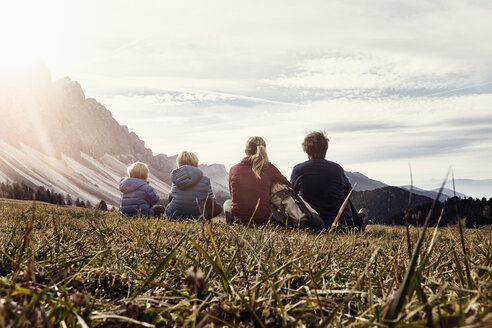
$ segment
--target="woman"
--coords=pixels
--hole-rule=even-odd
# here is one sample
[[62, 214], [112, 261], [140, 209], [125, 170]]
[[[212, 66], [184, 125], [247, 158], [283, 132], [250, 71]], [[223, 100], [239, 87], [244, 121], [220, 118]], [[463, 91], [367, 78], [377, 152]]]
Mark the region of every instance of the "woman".
[[169, 197], [170, 202], [166, 210], [166, 215], [170, 218], [182, 219], [203, 218], [210, 219], [221, 213], [222, 209], [220, 205], [215, 202], [215, 198], [211, 186], [210, 179], [202, 174], [204, 173], [198, 167], [198, 158], [193, 152], [184, 151], [177, 156], [177, 166], [179, 167], [171, 172], [172, 188]]
[[232, 198], [224, 203], [224, 211], [226, 215], [227, 222], [238, 222], [246, 224], [251, 223], [257, 225], [262, 225], [268, 222], [271, 214], [270, 207], [270, 193], [272, 182], [277, 181], [292, 187], [291, 183], [286, 179], [274, 165], [269, 162], [266, 150], [266, 143], [261, 137], [255, 136], [248, 139], [245, 150], [246, 156], [241, 162], [230, 169], [229, 176], [229, 189]]

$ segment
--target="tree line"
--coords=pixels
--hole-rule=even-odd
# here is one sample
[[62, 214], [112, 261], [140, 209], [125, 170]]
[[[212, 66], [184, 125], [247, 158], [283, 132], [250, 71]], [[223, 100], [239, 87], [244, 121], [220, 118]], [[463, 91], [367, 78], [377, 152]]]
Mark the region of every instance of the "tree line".
[[[465, 219], [466, 227], [470, 228], [474, 228], [490, 224], [492, 224], [492, 197], [488, 201], [485, 197], [480, 199], [452, 197], [443, 202], [438, 202], [431, 215], [429, 223], [430, 226], [436, 226], [442, 211], [441, 221], [438, 226], [444, 226], [452, 224], [456, 224], [458, 219]], [[399, 225], [403, 225], [407, 223], [415, 226], [419, 226], [423, 224], [427, 215], [431, 209], [432, 203], [426, 203], [410, 209], [407, 214], [401, 213], [392, 216], [390, 221], [394, 224]]]
[[95, 208], [101, 210], [108, 210], [106, 202], [102, 200], [94, 207], [90, 201], [80, 200], [78, 197], [74, 200], [70, 194], [57, 193], [52, 189], [45, 188], [44, 186], [39, 186], [36, 190], [23, 183], [14, 182], [10, 184], [2, 182], [0, 185], [0, 198], [5, 198], [21, 200], [36, 200], [52, 204], [74, 206], [85, 208]]
[[[480, 199], [452, 197], [443, 202], [438, 202], [431, 215], [429, 225], [436, 226], [442, 211], [442, 217], [439, 225], [444, 226], [457, 223], [457, 218], [466, 219], [466, 226], [470, 228], [478, 227], [492, 223], [492, 197], [488, 200], [485, 198]], [[106, 203], [103, 199], [94, 207], [90, 201], [85, 201], [78, 198], [74, 200], [71, 195], [59, 193], [40, 185], [36, 190], [23, 183], [1, 183], [0, 184], [0, 198], [6, 198], [22, 200], [35, 200], [53, 204], [74, 206], [86, 208], [95, 208], [99, 210], [109, 210]], [[408, 211], [402, 211], [391, 216], [387, 223], [397, 225], [401, 225], [410, 224], [416, 226], [422, 225], [431, 208], [431, 202], [415, 206]]]

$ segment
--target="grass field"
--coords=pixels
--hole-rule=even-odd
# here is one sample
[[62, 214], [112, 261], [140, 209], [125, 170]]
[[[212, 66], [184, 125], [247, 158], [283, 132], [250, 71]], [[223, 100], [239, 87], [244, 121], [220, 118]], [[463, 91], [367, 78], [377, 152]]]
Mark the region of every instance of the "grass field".
[[0, 200], [0, 327], [166, 327], [170, 326], [207, 327], [223, 326], [236, 327], [314, 327], [365, 326], [446, 327], [459, 326], [492, 327], [492, 229], [464, 230], [463, 245], [458, 226], [427, 230], [419, 244], [422, 228], [410, 227], [408, 240], [405, 227], [369, 226], [365, 234], [314, 234], [303, 231], [278, 229], [273, 227], [252, 228], [228, 225], [219, 219], [209, 223], [191, 223], [152, 219], [121, 219], [117, 213], [36, 204], [20, 201]]

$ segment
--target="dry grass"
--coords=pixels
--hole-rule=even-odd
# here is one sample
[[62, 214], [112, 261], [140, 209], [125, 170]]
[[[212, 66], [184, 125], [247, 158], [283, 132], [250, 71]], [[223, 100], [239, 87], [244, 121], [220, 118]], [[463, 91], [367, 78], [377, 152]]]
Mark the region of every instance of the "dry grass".
[[[417, 253], [416, 268], [409, 275], [409, 284], [400, 300], [397, 292], [404, 280], [413, 250], [408, 250], [405, 227], [370, 226], [365, 234], [313, 234], [301, 231], [264, 227], [260, 228], [228, 225], [219, 219], [208, 224], [139, 219], [122, 219], [115, 213], [89, 211], [67, 207], [37, 206], [33, 210], [32, 203], [0, 201], [0, 327], [62, 326], [70, 327], [237, 326], [242, 327], [307, 326], [427, 326], [445, 327], [470, 325], [480, 327], [492, 324], [492, 232], [490, 228], [463, 231], [470, 275], [466, 271], [458, 227], [440, 228], [432, 242], [434, 230], [429, 228]], [[416, 246], [421, 229], [410, 228], [411, 245]], [[398, 300], [403, 304], [395, 314], [391, 312]]]

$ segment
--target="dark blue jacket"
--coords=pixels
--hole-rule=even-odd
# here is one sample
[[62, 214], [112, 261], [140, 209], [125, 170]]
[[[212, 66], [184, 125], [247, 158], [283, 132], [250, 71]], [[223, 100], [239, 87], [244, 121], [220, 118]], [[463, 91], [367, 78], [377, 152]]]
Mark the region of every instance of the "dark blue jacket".
[[[291, 182], [295, 189], [318, 213], [324, 221], [327, 226], [331, 225], [344, 201], [345, 197], [344, 190], [351, 189], [350, 183], [346, 177], [343, 169], [339, 164], [323, 159], [311, 159], [295, 166], [292, 171]], [[340, 219], [339, 223], [350, 222], [352, 217], [349, 206], [346, 206]]]
[[151, 216], [155, 215], [151, 206], [155, 205], [160, 200], [154, 188], [147, 184], [146, 180], [135, 178], [127, 178], [122, 179], [120, 182], [120, 191], [122, 192], [122, 196], [120, 204], [120, 214], [131, 217], [139, 215]]
[[169, 217], [180, 218], [199, 218], [202, 214], [206, 199], [214, 199], [214, 195], [211, 186], [210, 179], [204, 176], [202, 171], [196, 167], [188, 165], [184, 165], [171, 172], [172, 187], [169, 196], [170, 202], [166, 210], [166, 215]]

